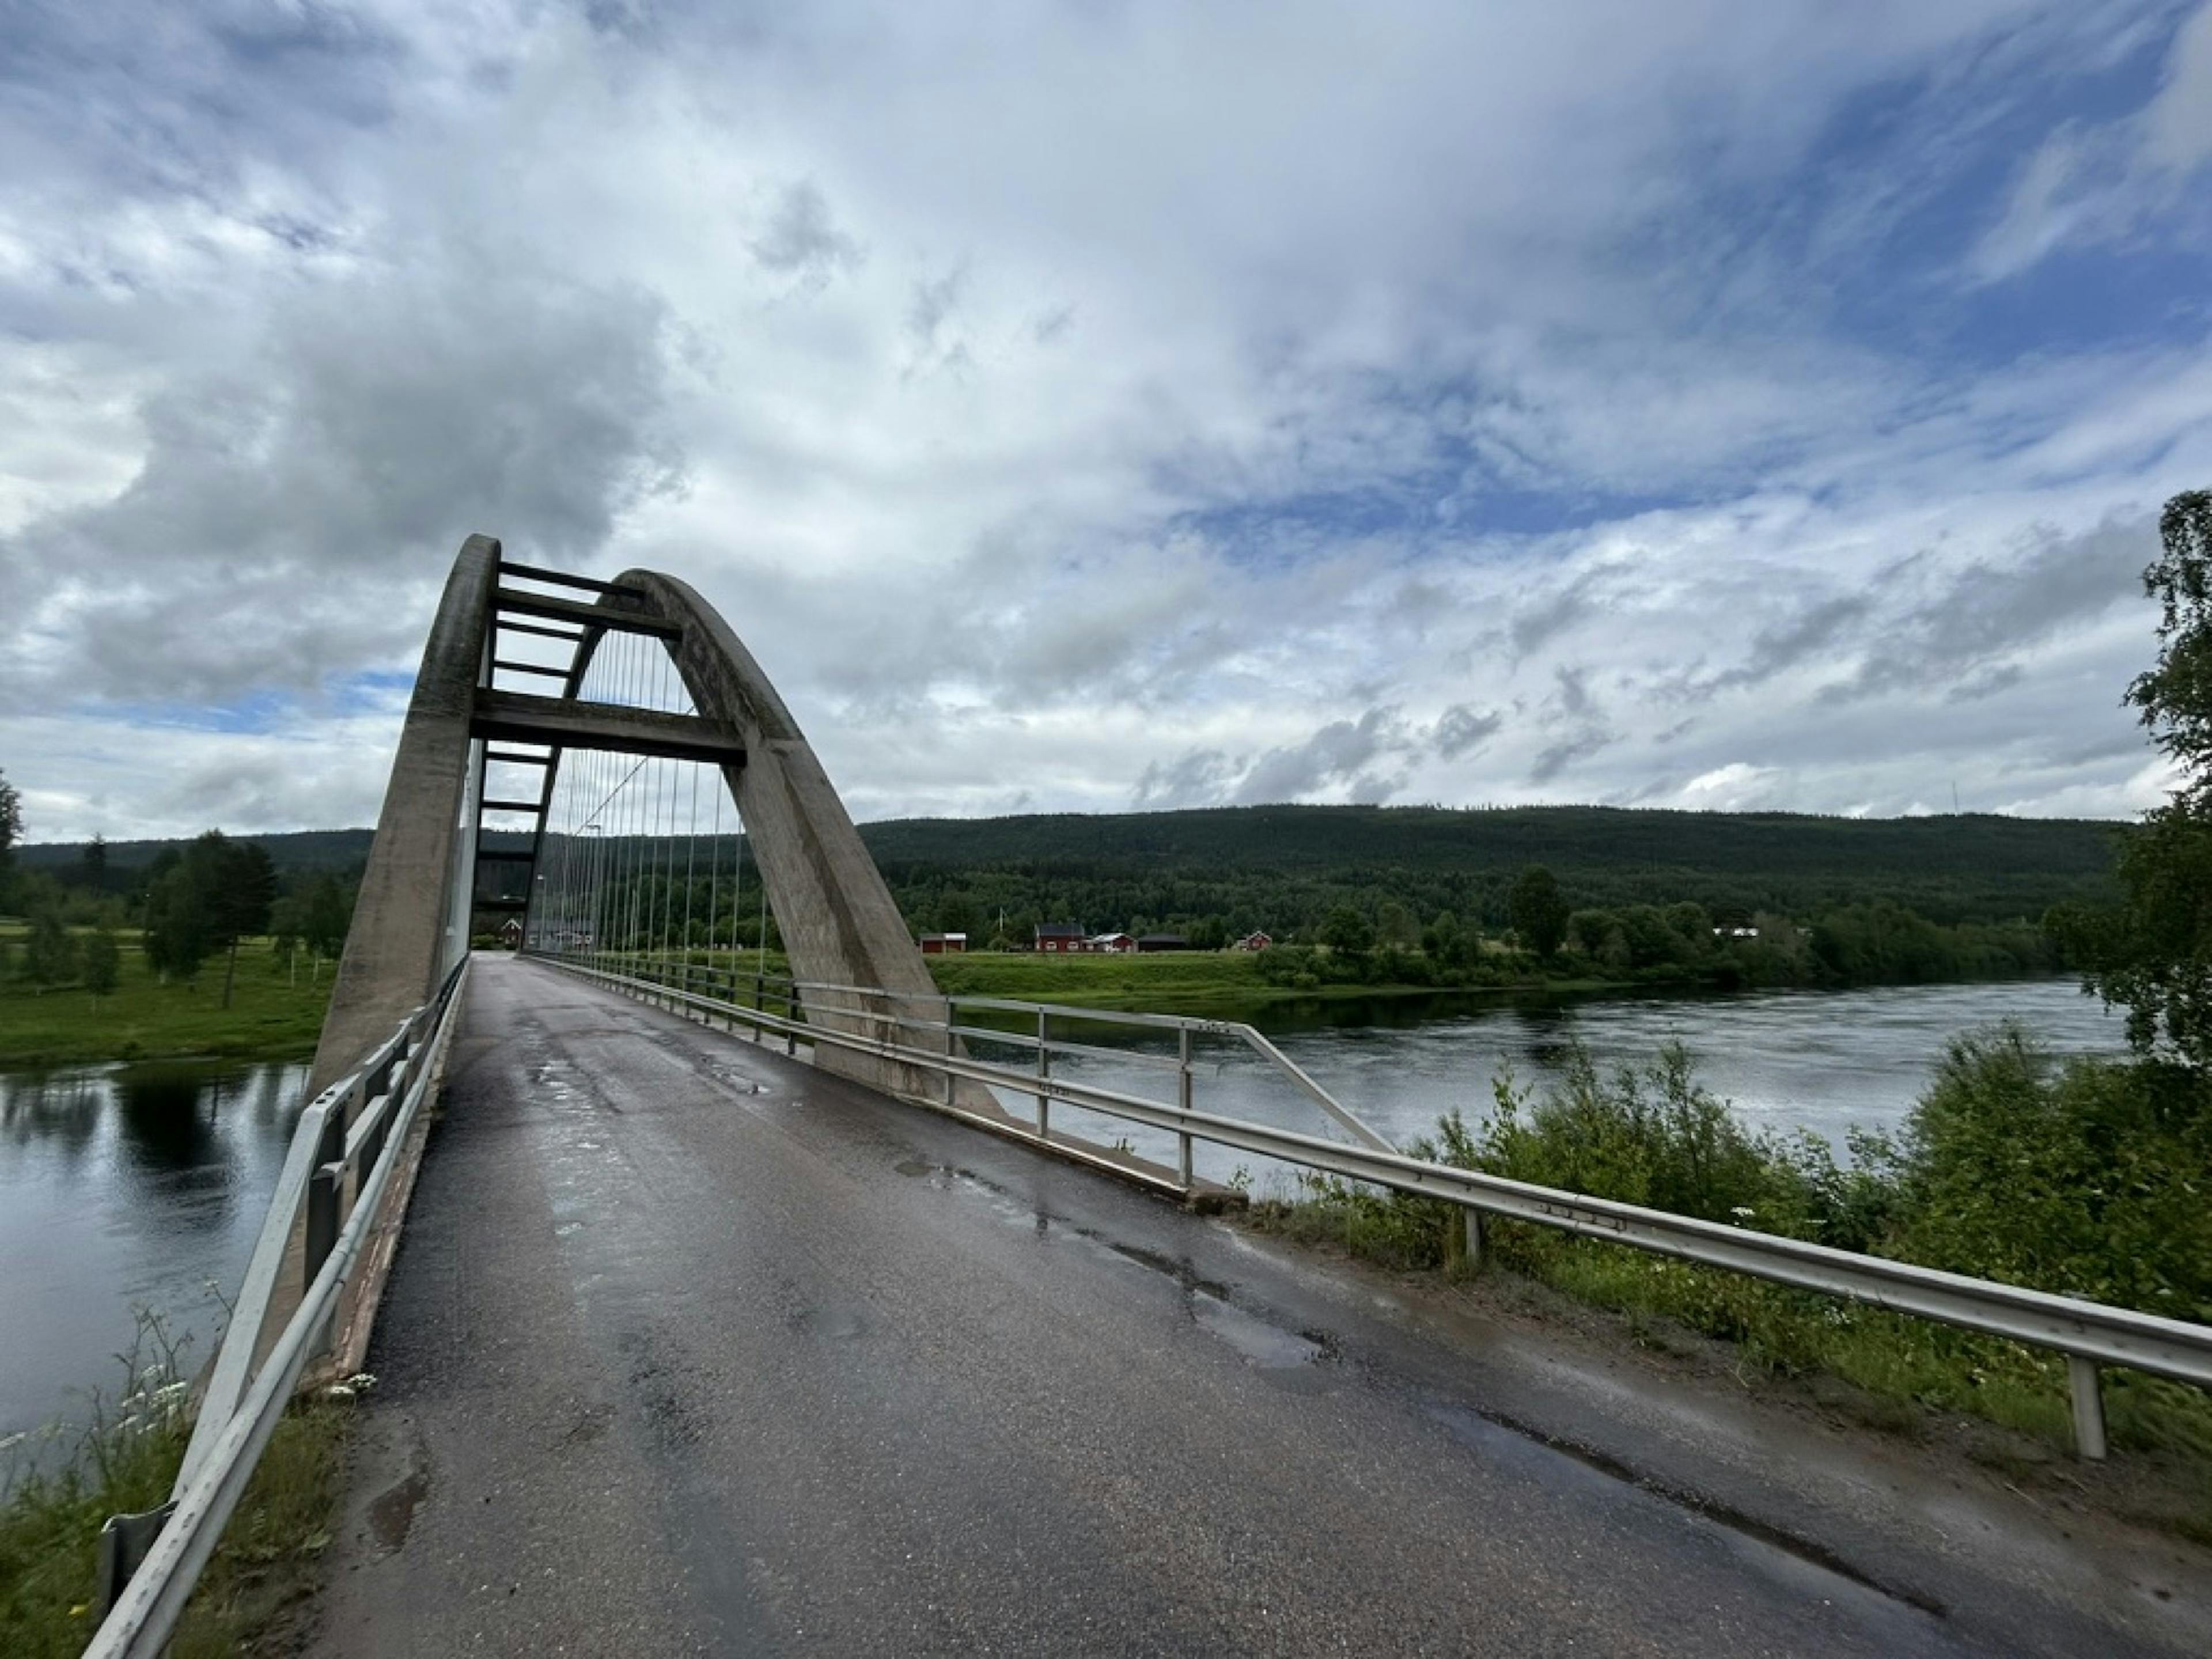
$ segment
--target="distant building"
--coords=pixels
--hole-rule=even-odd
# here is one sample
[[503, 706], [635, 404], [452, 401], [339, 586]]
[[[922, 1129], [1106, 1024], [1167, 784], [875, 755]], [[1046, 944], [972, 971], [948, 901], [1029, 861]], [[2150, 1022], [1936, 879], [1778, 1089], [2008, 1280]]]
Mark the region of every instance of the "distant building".
[[1187, 937], [1180, 933], [1153, 933], [1140, 936], [1135, 940], [1135, 949], [1141, 953], [1186, 951], [1191, 948]]
[[1757, 939], [1759, 935], [1759, 931], [1756, 927], [1748, 925], [1733, 926], [1715, 926], [1711, 931], [1716, 937], [1735, 939]]
[[920, 937], [920, 948], [922, 954], [965, 953], [967, 947], [968, 935], [963, 932], [951, 933], [924, 933]]
[[1084, 948], [1090, 951], [1111, 954], [1127, 953], [1137, 950], [1137, 939], [1127, 933], [1109, 932], [1089, 937], [1084, 943]]
[[509, 950], [519, 949], [524, 936], [524, 924], [519, 916], [510, 915], [501, 925], [498, 930], [501, 939]]
[[1084, 930], [1079, 924], [1043, 924], [1035, 927], [1033, 940], [1036, 951], [1049, 953], [1076, 953], [1085, 950], [1087, 941]]
[[1239, 951], [1254, 951], [1264, 950], [1270, 947], [1273, 942], [1271, 936], [1263, 931], [1255, 931], [1233, 943], [1230, 948]]

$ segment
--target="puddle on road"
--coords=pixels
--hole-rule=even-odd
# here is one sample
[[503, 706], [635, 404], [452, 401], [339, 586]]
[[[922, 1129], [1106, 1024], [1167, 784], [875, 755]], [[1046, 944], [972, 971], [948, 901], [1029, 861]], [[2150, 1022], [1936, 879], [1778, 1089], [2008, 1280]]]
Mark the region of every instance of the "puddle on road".
[[1268, 1369], [1289, 1368], [1314, 1364], [1325, 1352], [1322, 1344], [1239, 1310], [1232, 1304], [1204, 1291], [1189, 1292], [1190, 1312], [1196, 1323], [1231, 1346], [1254, 1365]]
[[403, 1547], [416, 1510], [428, 1490], [428, 1479], [426, 1474], [417, 1469], [375, 1498], [368, 1505], [368, 1518], [372, 1532], [383, 1553], [389, 1554]]
[[1315, 1365], [1329, 1355], [1326, 1338], [1292, 1330], [1236, 1304], [1230, 1286], [1201, 1275], [1189, 1260], [1111, 1239], [1020, 1201], [1002, 1187], [964, 1168], [909, 1158], [893, 1165], [896, 1173], [907, 1178], [929, 1176], [933, 1186], [981, 1198], [1002, 1220], [1031, 1231], [1041, 1239], [1061, 1238], [1120, 1263], [1133, 1266], [1170, 1279], [1183, 1291], [1185, 1310], [1195, 1326], [1234, 1350], [1247, 1364], [1264, 1371], [1284, 1374]]

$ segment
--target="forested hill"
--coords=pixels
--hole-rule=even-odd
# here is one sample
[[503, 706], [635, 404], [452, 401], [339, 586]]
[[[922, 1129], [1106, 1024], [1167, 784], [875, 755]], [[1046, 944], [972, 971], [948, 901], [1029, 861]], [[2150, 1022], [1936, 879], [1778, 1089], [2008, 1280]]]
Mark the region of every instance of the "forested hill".
[[[374, 834], [370, 828], [240, 835], [233, 838], [257, 845], [267, 851], [280, 873], [329, 872], [341, 875], [356, 872], [365, 862]], [[84, 843], [31, 843], [15, 849], [14, 857], [22, 866], [63, 875], [82, 866]], [[183, 850], [187, 839], [112, 841], [106, 843], [106, 864], [112, 871], [143, 869], [166, 849]]]
[[[2035, 918], [2057, 901], [2108, 897], [2116, 823], [1974, 815], [1871, 820], [1772, 813], [1723, 814], [1587, 807], [1440, 808], [1279, 805], [1133, 814], [893, 820], [862, 825], [861, 833], [915, 926], [956, 918], [1069, 920], [1097, 927], [1176, 923], [1214, 915], [1237, 927], [1303, 927], [1332, 903], [1396, 898], [1424, 920], [1443, 911], [1502, 926], [1506, 886], [1527, 864], [1549, 866], [1576, 906], [1613, 907], [1682, 901], [1803, 916], [1838, 904], [1893, 901], [1941, 923]], [[370, 832], [356, 830], [245, 836], [267, 848], [281, 871], [356, 868], [366, 855]], [[64, 875], [81, 858], [76, 844], [20, 848], [21, 863]], [[111, 842], [112, 869], [144, 866], [167, 842]]]
[[923, 888], [967, 893], [981, 908], [1032, 910], [1101, 926], [1210, 913], [1250, 918], [1251, 925], [1298, 925], [1304, 917], [1279, 914], [1286, 898], [1299, 913], [1329, 896], [1395, 896], [1425, 918], [1443, 910], [1502, 924], [1506, 887], [1530, 863], [1550, 866], [1575, 904], [1603, 907], [1694, 900], [1708, 906], [1804, 915], [1838, 904], [1893, 901], [1941, 922], [2036, 918], [2054, 902], [2108, 898], [2118, 825], [2108, 822], [1972, 815], [1865, 820], [1778, 813], [1725, 814], [1575, 806], [1476, 809], [1273, 805], [1107, 816], [1050, 815], [976, 820], [902, 819], [863, 825], [861, 833], [912, 916]]

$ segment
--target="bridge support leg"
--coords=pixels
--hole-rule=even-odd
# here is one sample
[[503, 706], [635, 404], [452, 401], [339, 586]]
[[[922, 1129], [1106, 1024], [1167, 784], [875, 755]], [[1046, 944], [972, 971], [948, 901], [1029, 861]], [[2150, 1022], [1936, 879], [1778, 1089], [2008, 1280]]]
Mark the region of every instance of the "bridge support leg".
[[2069, 1354], [2068, 1358], [2076, 1455], [2086, 1460], [2102, 1461], [2108, 1455], [2106, 1423], [2098, 1367], [2094, 1361], [2082, 1356]]

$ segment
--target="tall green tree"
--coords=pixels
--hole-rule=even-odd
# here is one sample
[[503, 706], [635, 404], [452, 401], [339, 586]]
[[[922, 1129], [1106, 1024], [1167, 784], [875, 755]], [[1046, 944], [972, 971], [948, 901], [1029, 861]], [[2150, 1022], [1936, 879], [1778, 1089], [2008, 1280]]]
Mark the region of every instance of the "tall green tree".
[[64, 922], [58, 907], [45, 908], [33, 917], [26, 947], [25, 968], [28, 977], [41, 989], [75, 980], [80, 969], [76, 941]]
[[23, 833], [19, 792], [0, 773], [0, 906], [5, 906], [9, 897], [12, 849]]
[[143, 945], [149, 963], [164, 982], [172, 977], [191, 980], [214, 946], [208, 896], [200, 885], [201, 867], [183, 858], [164, 855], [150, 880], [146, 896]]
[[1514, 883], [1508, 898], [1509, 917], [1523, 945], [1546, 959], [1555, 954], [1565, 939], [1571, 909], [1553, 872], [1543, 865], [1527, 866]]
[[97, 834], [83, 847], [80, 854], [78, 879], [81, 884], [95, 890], [105, 890], [108, 866], [108, 850], [103, 836]]
[[342, 950], [350, 924], [353, 899], [335, 877], [326, 873], [318, 877], [308, 890], [302, 926], [304, 940], [318, 957], [334, 957]]
[[189, 866], [198, 854], [202, 866], [199, 879], [207, 884], [211, 938], [227, 956], [222, 1006], [228, 1008], [232, 1002], [240, 944], [243, 938], [266, 932], [278, 886], [273, 863], [265, 850], [252, 843], [231, 841], [217, 831], [209, 831], [197, 841], [185, 860]]
[[95, 1000], [112, 994], [118, 987], [120, 974], [119, 952], [114, 932], [102, 926], [84, 939], [82, 951], [82, 976], [85, 988]]
[[1319, 942], [1334, 953], [1354, 958], [1364, 957], [1374, 946], [1376, 937], [1374, 927], [1359, 910], [1349, 904], [1340, 904], [1332, 908], [1322, 922], [1318, 934]]
[[2156, 662], [2130, 685], [2125, 699], [2181, 774], [2168, 802], [2149, 812], [2122, 844], [2117, 872], [2123, 895], [2119, 905], [2101, 909], [2064, 908], [2053, 916], [2054, 928], [2084, 969], [2086, 983], [2110, 1005], [2125, 1008], [2130, 1041], [2141, 1054], [2204, 1071], [2212, 1067], [2212, 491], [2179, 494], [2166, 503], [2160, 517], [2160, 555], [2143, 573], [2144, 589], [2160, 604]]

